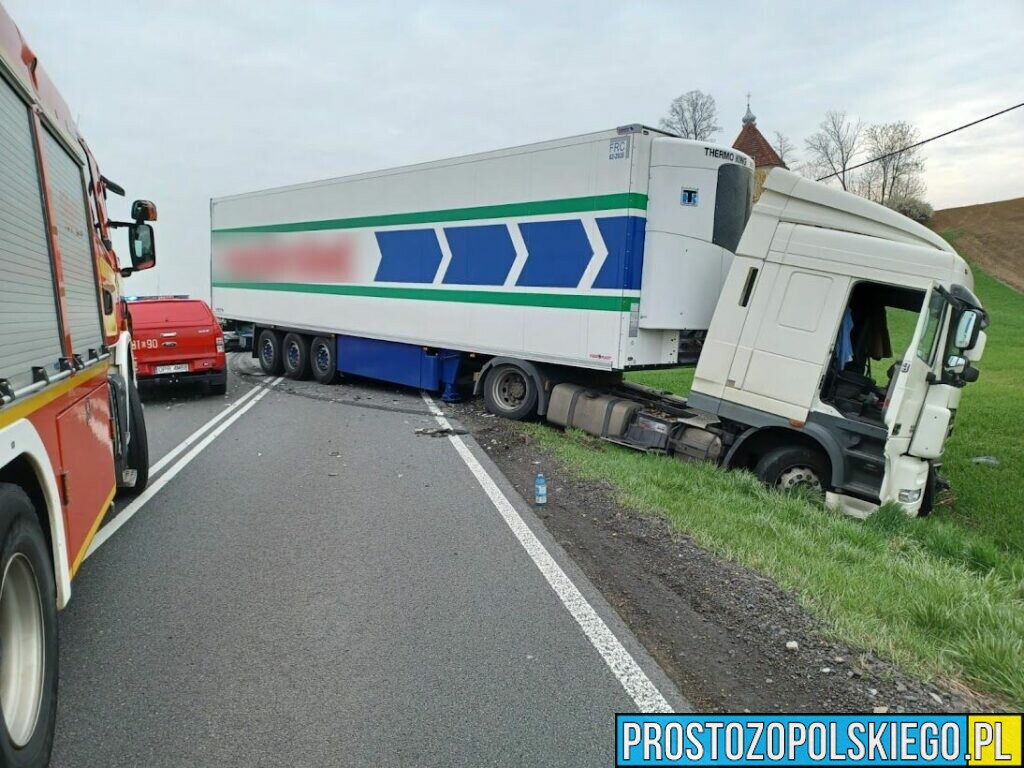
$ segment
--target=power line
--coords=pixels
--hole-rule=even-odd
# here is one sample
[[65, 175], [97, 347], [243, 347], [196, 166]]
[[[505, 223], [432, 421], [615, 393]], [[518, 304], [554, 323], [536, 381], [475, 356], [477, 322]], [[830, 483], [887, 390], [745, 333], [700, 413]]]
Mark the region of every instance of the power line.
[[895, 151], [879, 156], [837, 172], [818, 178], [817, 181], [823, 181], [870, 164], [921, 146], [935, 140], [939, 139], [1009, 112], [1024, 106], [1023, 102], [976, 120]]

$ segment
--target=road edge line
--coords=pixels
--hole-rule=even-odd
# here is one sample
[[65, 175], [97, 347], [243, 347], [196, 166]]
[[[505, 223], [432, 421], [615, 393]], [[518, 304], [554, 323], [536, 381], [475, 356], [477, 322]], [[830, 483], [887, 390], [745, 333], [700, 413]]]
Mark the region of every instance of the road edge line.
[[268, 384], [259, 387], [259, 391], [229, 418], [224, 421], [198, 443], [132, 501], [121, 511], [102, 526], [94, 538], [85, 556], [86, 561], [169, 482], [187, 466], [197, 456], [236, 421], [253, 407], [284, 378], [278, 377]]
[[[664, 696], [523, 519], [513, 505], [473, 454], [459, 435], [450, 435], [448, 439], [486, 494], [500, 515], [543, 576], [640, 711], [668, 713], [673, 711]], [[427, 392], [421, 392], [421, 396], [441, 429], [451, 429], [451, 424]]]

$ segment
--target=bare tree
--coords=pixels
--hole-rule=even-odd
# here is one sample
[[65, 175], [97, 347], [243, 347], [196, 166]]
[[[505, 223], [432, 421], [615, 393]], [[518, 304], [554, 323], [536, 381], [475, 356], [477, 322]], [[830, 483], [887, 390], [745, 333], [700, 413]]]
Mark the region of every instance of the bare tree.
[[791, 169], [795, 169], [798, 164], [798, 159], [796, 153], [796, 147], [788, 137], [780, 131], [774, 131], [774, 139], [773, 147], [779, 157], [786, 166]]
[[660, 120], [661, 128], [669, 130], [684, 138], [700, 140], [708, 140], [721, 129], [717, 122], [717, 107], [714, 97], [699, 90], [692, 90], [672, 100], [668, 115]]
[[862, 125], [859, 120], [855, 123], [848, 119], [845, 111], [829, 110], [820, 125], [819, 130], [806, 139], [805, 144], [809, 157], [809, 166], [822, 169], [826, 174], [834, 174], [844, 190], [850, 189], [852, 179], [848, 171], [861, 149], [861, 133]]
[[924, 185], [921, 177], [924, 169], [924, 159], [919, 150], [906, 148], [919, 141], [919, 133], [916, 127], [904, 121], [869, 126], [865, 131], [865, 149], [873, 162], [865, 166], [857, 181], [857, 192], [868, 199], [884, 204], [891, 200], [921, 196], [924, 191]]

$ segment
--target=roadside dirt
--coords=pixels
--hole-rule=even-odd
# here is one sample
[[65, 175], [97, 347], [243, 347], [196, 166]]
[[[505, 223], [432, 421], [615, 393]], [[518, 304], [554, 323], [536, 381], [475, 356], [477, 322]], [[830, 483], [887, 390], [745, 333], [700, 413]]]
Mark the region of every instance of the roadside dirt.
[[[471, 433], [523, 496], [532, 499], [535, 474], [543, 470], [548, 481], [549, 502], [539, 513], [549, 531], [569, 553], [699, 712], [871, 712], [883, 706], [889, 712], [933, 712], [990, 709], [994, 703], [980, 701], [970, 693], [913, 679], [876, 655], [827, 639], [820, 622], [801, 607], [795, 595], [781, 590], [769, 579], [705, 551], [689, 539], [671, 531], [665, 521], [618, 505], [611, 485], [581, 481], [527, 436], [517, 424], [488, 416], [478, 400], [446, 409]], [[797, 641], [798, 650], [787, 650], [788, 641]]]
[[942, 210], [935, 213], [930, 225], [937, 232], [954, 229], [963, 231], [954, 246], [963, 256], [993, 276], [1019, 290], [1024, 290], [1024, 198], [1009, 200]]

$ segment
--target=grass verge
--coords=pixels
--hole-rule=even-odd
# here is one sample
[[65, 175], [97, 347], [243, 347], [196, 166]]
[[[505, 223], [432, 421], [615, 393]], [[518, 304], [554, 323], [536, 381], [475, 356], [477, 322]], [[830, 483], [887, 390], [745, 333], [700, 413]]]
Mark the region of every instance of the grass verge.
[[[976, 288], [993, 318], [979, 381], [965, 390], [943, 469], [955, 490], [950, 502], [928, 518], [909, 519], [897, 509], [884, 508], [865, 523], [849, 519], [806, 497], [778, 495], [763, 488], [751, 475], [634, 453], [579, 433], [562, 433], [537, 424], [524, 427], [580, 477], [609, 480], [617, 489], [621, 502], [642, 512], [666, 516], [671, 525], [710, 550], [769, 575], [784, 588], [797, 591], [803, 604], [824, 621], [837, 637], [873, 651], [918, 674], [953, 679], [1004, 698], [1020, 710], [1024, 702], [1024, 438], [1024, 295], [976, 270]], [[684, 394], [689, 388], [693, 371], [678, 369], [630, 374], [633, 381]], [[999, 466], [972, 463], [978, 455], [996, 456]]]

